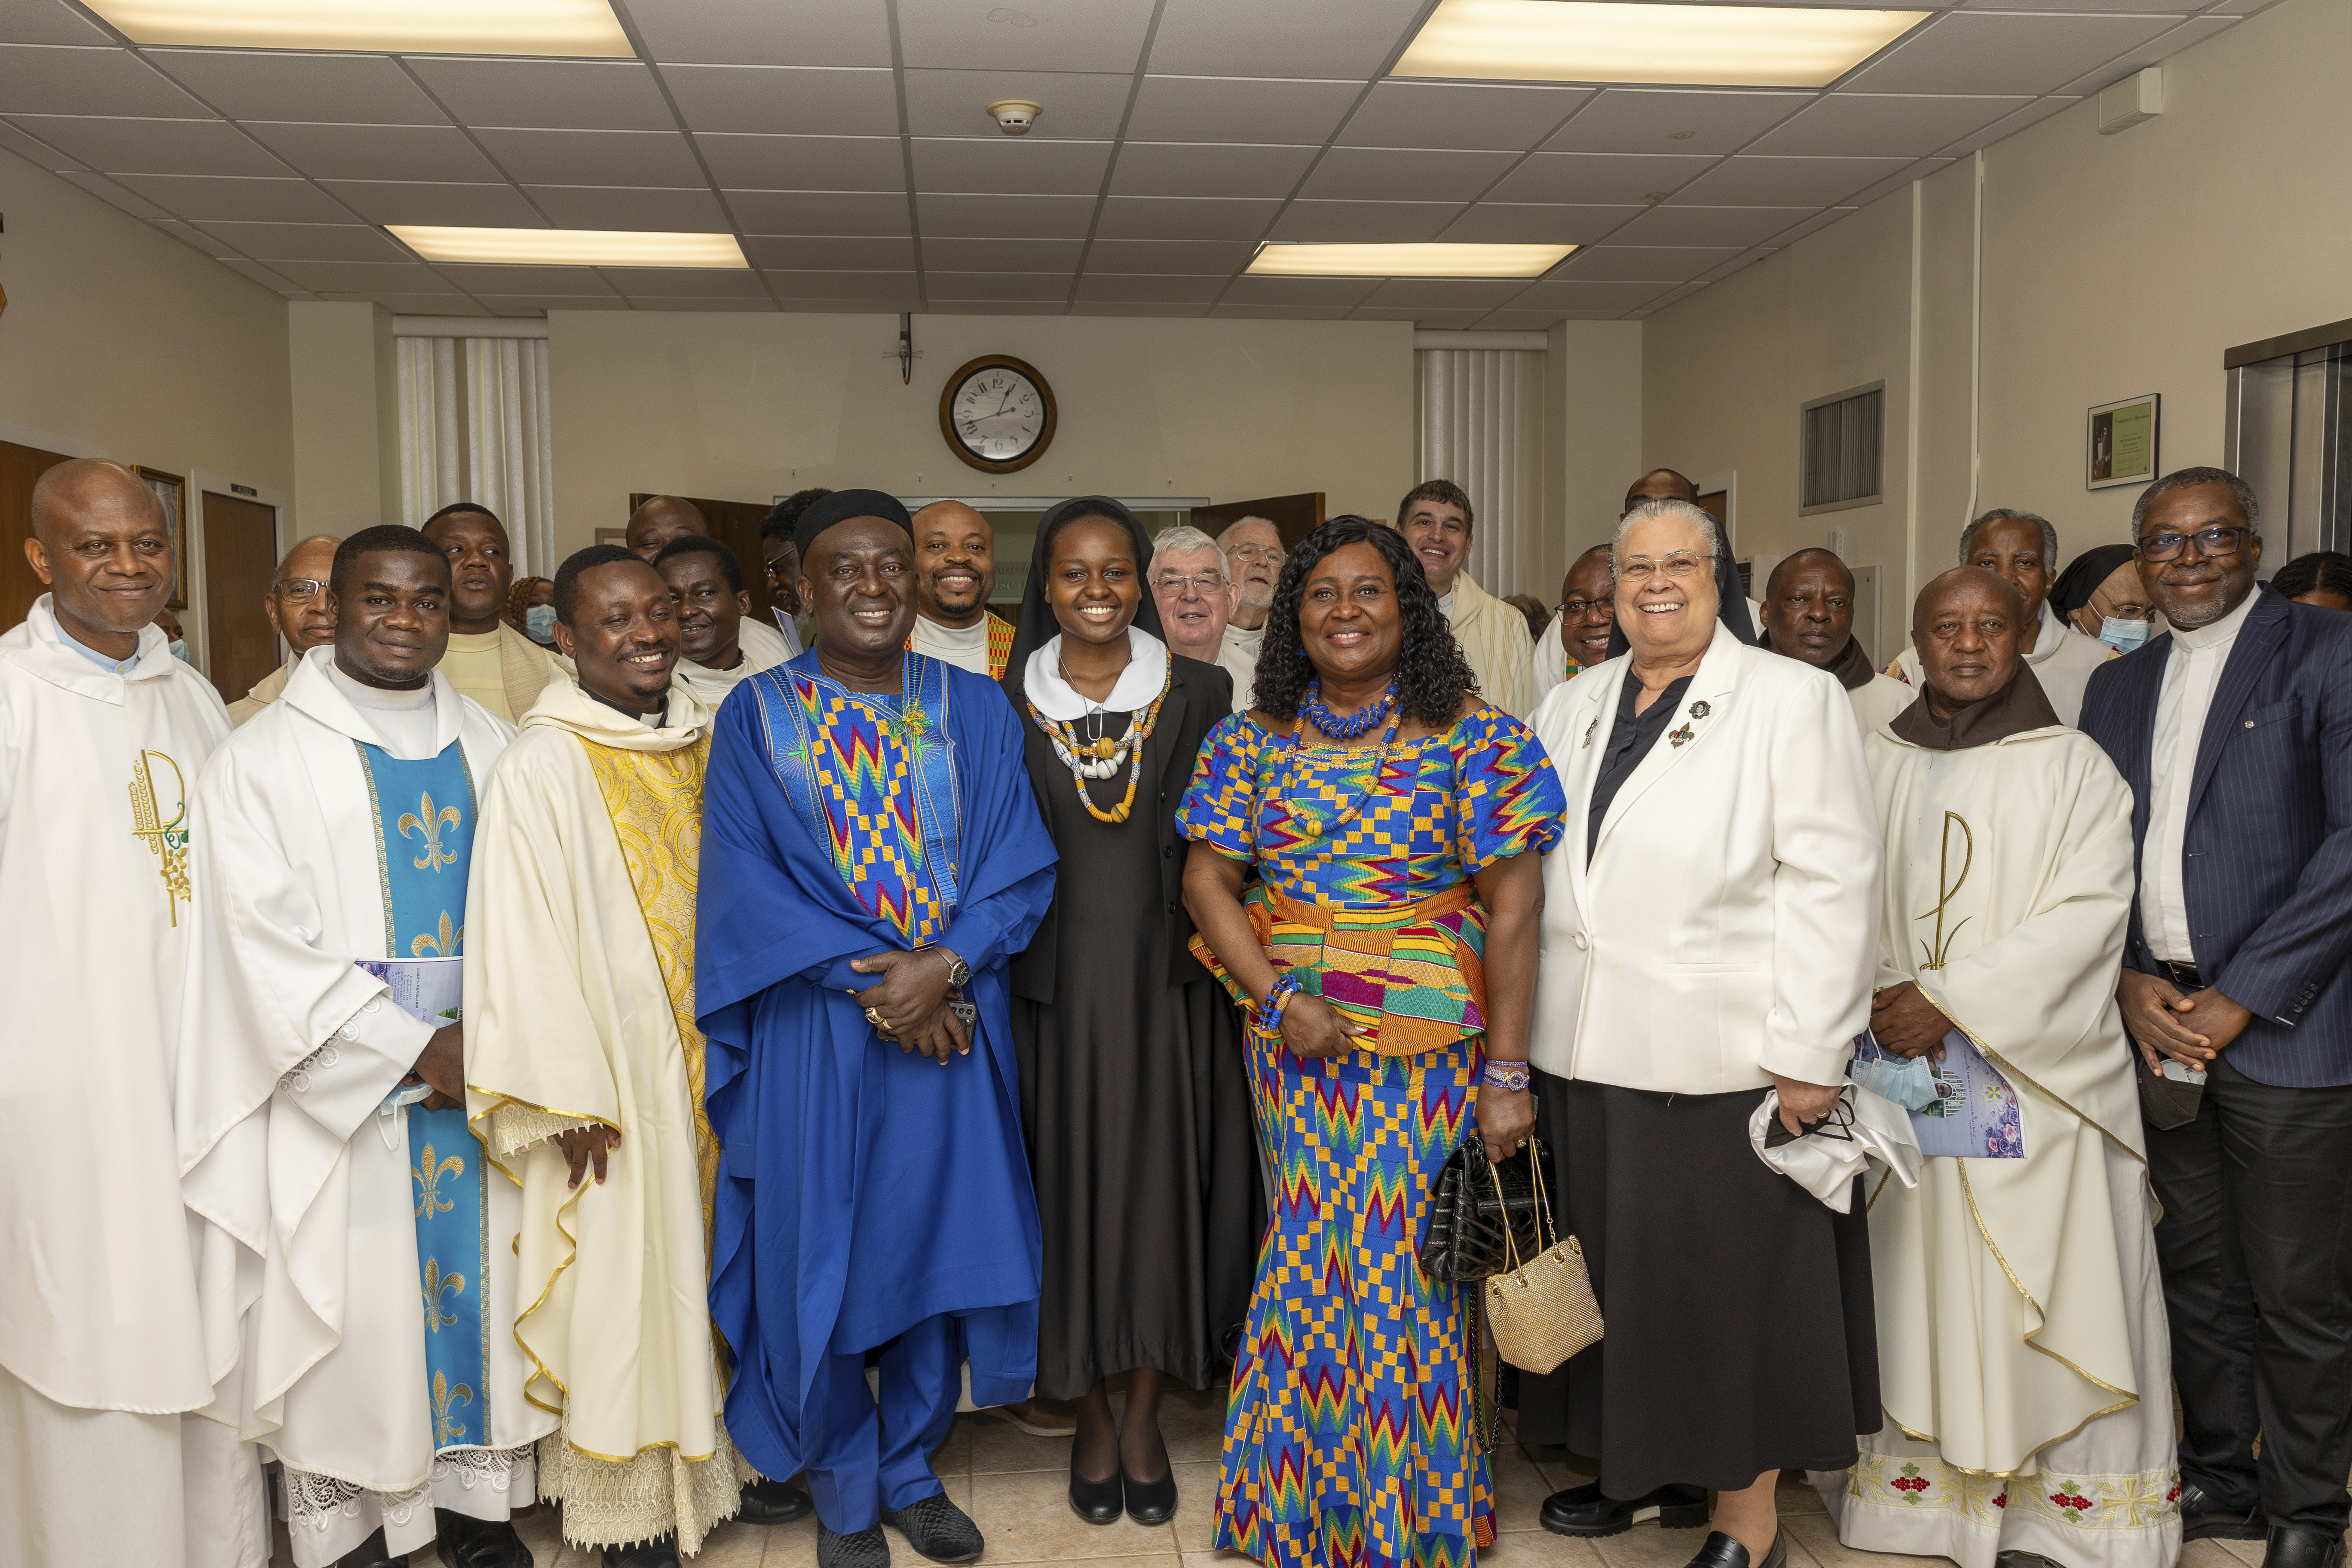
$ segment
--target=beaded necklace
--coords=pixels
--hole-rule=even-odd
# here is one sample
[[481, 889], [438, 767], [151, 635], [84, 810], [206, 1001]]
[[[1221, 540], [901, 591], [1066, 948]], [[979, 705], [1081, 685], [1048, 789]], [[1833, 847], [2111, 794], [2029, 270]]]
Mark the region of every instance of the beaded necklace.
[[[1305, 749], [1304, 732], [1311, 714], [1307, 705], [1303, 701], [1294, 728], [1293, 742], [1282, 785], [1277, 796], [1304, 837], [1312, 839], [1335, 832], [1359, 815], [1378, 787], [1381, 774], [1391, 756], [1402, 722], [1402, 706], [1396, 700], [1396, 687], [1392, 681], [1380, 704], [1339, 721], [1347, 724], [1363, 721], [1346, 739], [1365, 733], [1384, 708], [1390, 719], [1364, 790], [1335, 818], [1326, 821], [1316, 810], [1304, 809], [1291, 793], [1297, 785], [1300, 758]], [[1309, 694], [1318, 709], [1328, 714], [1319, 699], [1319, 681], [1310, 684]], [[1335, 732], [1318, 718], [1315, 726], [1328, 734]]]
[[[1049, 740], [1057, 757], [1070, 771], [1077, 795], [1087, 813], [1100, 822], [1116, 826], [1128, 821], [1138, 792], [1144, 749], [1172, 680], [1173, 664], [1171, 659], [1160, 689], [1149, 706], [1133, 718], [1123, 736], [1114, 739], [1100, 733], [1101, 714], [1091, 715], [1098, 733], [1082, 739], [1075, 722], [1051, 720], [1039, 710], [1033, 700], [1025, 700], [1032, 720]], [[1087, 791], [1087, 779], [1115, 777], [1121, 762], [1130, 760], [1128, 783], [1123, 799], [1108, 812], [1096, 805]]]
[[1322, 698], [1319, 678], [1310, 680], [1299, 705], [1299, 718], [1313, 723], [1321, 732], [1336, 740], [1353, 740], [1369, 732], [1396, 701], [1398, 687], [1392, 679], [1380, 698], [1361, 710], [1343, 716], [1332, 710]]

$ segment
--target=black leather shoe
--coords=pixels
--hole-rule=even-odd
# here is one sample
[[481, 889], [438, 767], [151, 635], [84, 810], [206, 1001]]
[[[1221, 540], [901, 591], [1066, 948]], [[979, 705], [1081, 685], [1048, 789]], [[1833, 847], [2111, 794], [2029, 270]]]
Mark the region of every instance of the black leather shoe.
[[1108, 1526], [1118, 1521], [1125, 1510], [1124, 1479], [1122, 1472], [1102, 1480], [1087, 1480], [1077, 1475], [1074, 1459], [1068, 1488], [1070, 1505], [1080, 1519], [1092, 1525]]
[[983, 1538], [971, 1519], [940, 1492], [917, 1500], [904, 1509], [884, 1513], [883, 1520], [902, 1533], [918, 1553], [934, 1563], [962, 1564], [979, 1559], [984, 1549]]
[[803, 1489], [781, 1480], [761, 1478], [742, 1487], [740, 1508], [736, 1517], [743, 1522], [757, 1525], [772, 1525], [793, 1522], [807, 1515], [814, 1507], [811, 1496]]
[[446, 1568], [533, 1568], [534, 1557], [509, 1521], [486, 1521], [452, 1510], [436, 1508], [436, 1554]]
[[378, 1528], [357, 1547], [338, 1559], [336, 1568], [404, 1568], [404, 1559], [394, 1558], [389, 1552], [383, 1529]]
[[1708, 1516], [1707, 1494], [1703, 1488], [1675, 1485], [1664, 1486], [1641, 1499], [1622, 1500], [1607, 1498], [1596, 1483], [1559, 1491], [1544, 1500], [1538, 1521], [1546, 1531], [1571, 1537], [1591, 1538], [1612, 1536], [1631, 1529], [1633, 1524], [1654, 1519], [1664, 1529], [1691, 1529], [1706, 1525]]
[[[1720, 1531], [1710, 1531], [1700, 1550], [1685, 1568], [1750, 1568], [1750, 1556], [1747, 1548], [1731, 1536]], [[1775, 1537], [1761, 1563], [1753, 1568], [1786, 1568], [1785, 1531], [1776, 1530]]]
[[2282, 1524], [2270, 1528], [2262, 1568], [2342, 1568], [2346, 1553], [2342, 1531], [2332, 1532], [2310, 1526]]
[[605, 1546], [603, 1550], [607, 1568], [680, 1568], [676, 1535], [672, 1534], [655, 1541], [636, 1543], [625, 1547]]
[[880, 1524], [849, 1535], [837, 1534], [820, 1524], [816, 1555], [818, 1568], [888, 1568], [891, 1554]]
[[2269, 1521], [2259, 1500], [2243, 1506], [2225, 1506], [2194, 1483], [2184, 1483], [2179, 1503], [2183, 1525], [2183, 1542], [2204, 1538], [2233, 1540], [2266, 1540], [2270, 1533]]
[[1168, 1474], [1157, 1482], [1142, 1483], [1122, 1474], [1127, 1516], [1140, 1525], [1154, 1527], [1167, 1523], [1177, 1510], [1178, 1489], [1171, 1468]]

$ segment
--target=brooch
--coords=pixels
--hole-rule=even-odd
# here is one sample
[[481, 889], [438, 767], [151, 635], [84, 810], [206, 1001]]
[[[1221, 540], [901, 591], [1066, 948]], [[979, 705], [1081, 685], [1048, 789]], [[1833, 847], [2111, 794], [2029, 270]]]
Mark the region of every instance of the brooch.
[[1589, 747], [1596, 732], [1599, 721], [1599, 716], [1595, 715], [1589, 724], [1583, 735], [1580, 744], [1580, 748]]
[[1702, 719], [1708, 716], [1711, 711], [1711, 705], [1706, 701], [1702, 700], [1692, 704], [1688, 711], [1690, 719]]
[[1669, 732], [1667, 737], [1673, 746], [1678, 749], [1694, 738], [1694, 731], [1689, 723], [1685, 722], [1682, 727]]

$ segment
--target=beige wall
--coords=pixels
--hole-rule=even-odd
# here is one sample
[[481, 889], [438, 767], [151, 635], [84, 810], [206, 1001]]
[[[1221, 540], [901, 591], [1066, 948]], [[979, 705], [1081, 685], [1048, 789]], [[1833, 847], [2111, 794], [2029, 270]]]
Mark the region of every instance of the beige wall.
[[[809, 486], [870, 486], [900, 494], [1202, 496], [1221, 501], [1321, 489], [1329, 511], [1387, 516], [1415, 478], [1414, 370], [1410, 323], [917, 315], [913, 383], [901, 384], [896, 315], [554, 312], [549, 317], [558, 552], [570, 552], [625, 520], [630, 492], [646, 490], [755, 501]], [[1030, 469], [994, 477], [953, 458], [940, 434], [937, 405], [946, 378], [969, 360], [993, 352], [1024, 358], [1047, 378], [1058, 404], [1055, 441]]]
[[1570, 563], [1589, 546], [1607, 541], [1618, 515], [1624, 491], [1641, 473], [1643, 373], [1643, 323], [1634, 321], [1566, 321], [1550, 328], [1547, 355], [1547, 450], [1545, 526], [1538, 580], [1530, 589], [1550, 605]]
[[390, 311], [373, 303], [289, 302], [296, 507], [306, 532], [346, 537], [362, 528], [402, 520], [398, 461], [397, 367]]
[[[2087, 100], [1984, 152], [1981, 393], [1971, 399], [1976, 161], [1964, 160], [1649, 318], [1643, 324], [1644, 459], [1693, 472], [1738, 471], [1738, 552], [1778, 555], [1844, 530], [1849, 561], [1887, 568], [1881, 642], [1904, 635], [1911, 591], [1948, 563], [1970, 509], [1971, 408], [1981, 428], [1975, 509], [2004, 504], [2045, 512], [2059, 527], [2063, 558], [2127, 535], [2134, 487], [2090, 492], [2084, 485], [2084, 414], [2090, 405], [2155, 391], [2162, 394], [2161, 466], [2223, 462], [2226, 348], [2352, 316], [2352, 130], [2339, 111], [2336, 75], [2352, 58], [2352, 7], [2338, 0], [2289, 0], [2165, 61], [2165, 113], [2113, 137], [2098, 135], [2096, 100]], [[1887, 385], [1885, 504], [1800, 518], [1795, 496], [1799, 406], [1805, 401], [1884, 378]]]

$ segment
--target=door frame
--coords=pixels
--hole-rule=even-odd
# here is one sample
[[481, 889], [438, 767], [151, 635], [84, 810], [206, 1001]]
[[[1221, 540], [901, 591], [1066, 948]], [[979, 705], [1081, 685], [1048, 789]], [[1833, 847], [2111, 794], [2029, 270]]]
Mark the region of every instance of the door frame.
[[1736, 469], [1701, 477], [1694, 481], [1695, 493], [1704, 496], [1722, 490], [1726, 499], [1725, 530], [1727, 537], [1726, 542], [1735, 560], [1738, 556], [1737, 518], [1738, 514], [1737, 486], [1738, 473]]
[[[189, 501], [181, 545], [183, 593], [192, 614], [183, 616], [183, 626], [190, 643], [191, 662], [210, 679], [210, 596], [204, 566], [204, 496], [208, 489], [234, 496], [240, 482], [216, 470], [194, 467], [188, 470]], [[272, 509], [274, 516], [272, 549], [273, 563], [284, 559], [292, 517], [291, 500], [284, 492], [269, 486], [244, 485], [257, 493], [236, 498]], [[278, 637], [278, 663], [282, 664], [286, 654], [283, 637]]]

